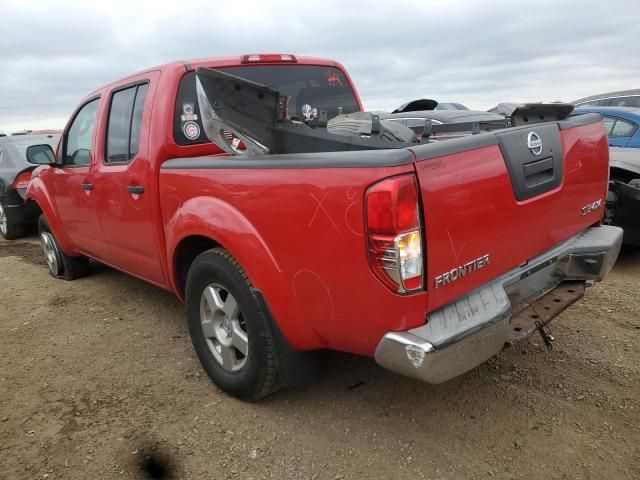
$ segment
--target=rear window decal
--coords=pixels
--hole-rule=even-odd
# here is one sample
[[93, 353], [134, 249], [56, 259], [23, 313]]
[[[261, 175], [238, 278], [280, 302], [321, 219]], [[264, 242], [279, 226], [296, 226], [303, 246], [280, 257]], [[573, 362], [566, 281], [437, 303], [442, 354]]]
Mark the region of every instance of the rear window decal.
[[329, 86], [342, 86], [343, 84], [338, 73], [330, 69], [331, 70], [327, 70], [327, 82]]
[[200, 135], [200, 128], [197, 123], [193, 121], [189, 121], [183, 125], [183, 132], [186, 138], [193, 140], [197, 139]]
[[313, 107], [309, 104], [304, 104], [302, 107], [302, 114], [305, 119], [305, 120], [310, 121], [318, 117], [318, 112], [317, 108]]
[[194, 104], [192, 103], [184, 103], [182, 107], [183, 113], [181, 116], [181, 120], [182, 122], [193, 121], [197, 121], [198, 119], [198, 115], [194, 113]]

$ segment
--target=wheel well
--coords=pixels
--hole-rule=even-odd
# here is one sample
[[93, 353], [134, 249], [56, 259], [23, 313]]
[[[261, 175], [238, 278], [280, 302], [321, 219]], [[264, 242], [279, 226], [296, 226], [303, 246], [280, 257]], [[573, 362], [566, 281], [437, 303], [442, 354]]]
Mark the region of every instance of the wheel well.
[[26, 204], [28, 211], [32, 212], [36, 219], [36, 221], [43, 212], [39, 205], [36, 201], [31, 199], [27, 199]]
[[174, 256], [175, 260], [175, 268], [177, 284], [181, 295], [184, 295], [186, 284], [187, 276], [191, 265], [197, 256], [206, 251], [220, 246], [220, 244], [210, 238], [203, 236], [190, 236], [182, 240], [178, 245]]

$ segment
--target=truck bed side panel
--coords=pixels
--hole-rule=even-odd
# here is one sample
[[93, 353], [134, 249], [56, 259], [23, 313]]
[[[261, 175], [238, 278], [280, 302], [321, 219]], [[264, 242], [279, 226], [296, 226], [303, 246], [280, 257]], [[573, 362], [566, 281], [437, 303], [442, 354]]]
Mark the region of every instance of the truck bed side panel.
[[[223, 164], [233, 164], [234, 160], [209, 158], [209, 168], [189, 168], [190, 159], [183, 160], [184, 169], [162, 168], [160, 176], [161, 201], [170, 259], [185, 230], [180, 225], [207, 226], [208, 235], [230, 251], [246, 271], [254, 286], [262, 291], [274, 317], [292, 345], [298, 349], [329, 348], [371, 355], [382, 335], [390, 330], [401, 330], [425, 323], [425, 293], [403, 296], [393, 294], [371, 273], [366, 254], [363, 203], [365, 189], [371, 184], [385, 177], [413, 171], [411, 157], [406, 151], [407, 164], [395, 167], [337, 168], [258, 168], [227, 168]], [[266, 158], [260, 161], [266, 166], [270, 160]], [[252, 160], [236, 160], [242, 165]], [[195, 202], [199, 203], [199, 208], [189, 208]]]

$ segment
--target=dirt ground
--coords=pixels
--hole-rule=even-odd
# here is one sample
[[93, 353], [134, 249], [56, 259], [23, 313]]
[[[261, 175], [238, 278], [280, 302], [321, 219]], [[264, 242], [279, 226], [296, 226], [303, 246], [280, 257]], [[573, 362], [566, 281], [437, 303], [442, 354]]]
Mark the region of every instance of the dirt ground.
[[640, 478], [640, 250], [626, 250], [606, 282], [589, 289], [584, 299], [550, 324], [556, 339], [553, 351], [545, 350], [538, 335], [504, 352], [472, 372], [439, 386], [430, 386], [382, 370], [370, 359], [340, 354], [331, 355], [325, 380], [307, 388], [280, 392], [258, 404], [245, 404], [222, 393], [207, 379], [193, 351], [186, 331], [182, 304], [171, 294], [103, 266], [95, 266], [93, 275], [71, 283], [50, 278], [35, 239], [0, 243], [0, 479], [196, 478], [219, 479], [341, 479], [380, 478], [450, 479], [471, 478], [617, 479]]

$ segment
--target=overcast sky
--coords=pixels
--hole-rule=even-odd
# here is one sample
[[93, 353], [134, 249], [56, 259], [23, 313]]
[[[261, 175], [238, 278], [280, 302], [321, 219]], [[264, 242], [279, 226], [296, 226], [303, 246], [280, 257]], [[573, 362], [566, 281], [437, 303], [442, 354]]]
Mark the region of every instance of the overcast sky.
[[0, 132], [26, 128], [61, 128], [80, 99], [95, 88], [133, 72], [168, 61], [191, 58], [275, 52], [328, 57], [342, 62], [351, 74], [366, 109], [388, 110], [411, 99], [422, 98], [461, 102], [483, 111], [502, 101], [570, 101], [580, 97], [606, 91], [640, 87], [640, 1], [535, 0], [531, 1], [424, 0], [412, 2], [384, 0], [356, 1], [251, 1], [185, 0], [168, 2], [135, 0], [99, 2], [62, 0], [37, 2], [1, 0], [0, 13]]

